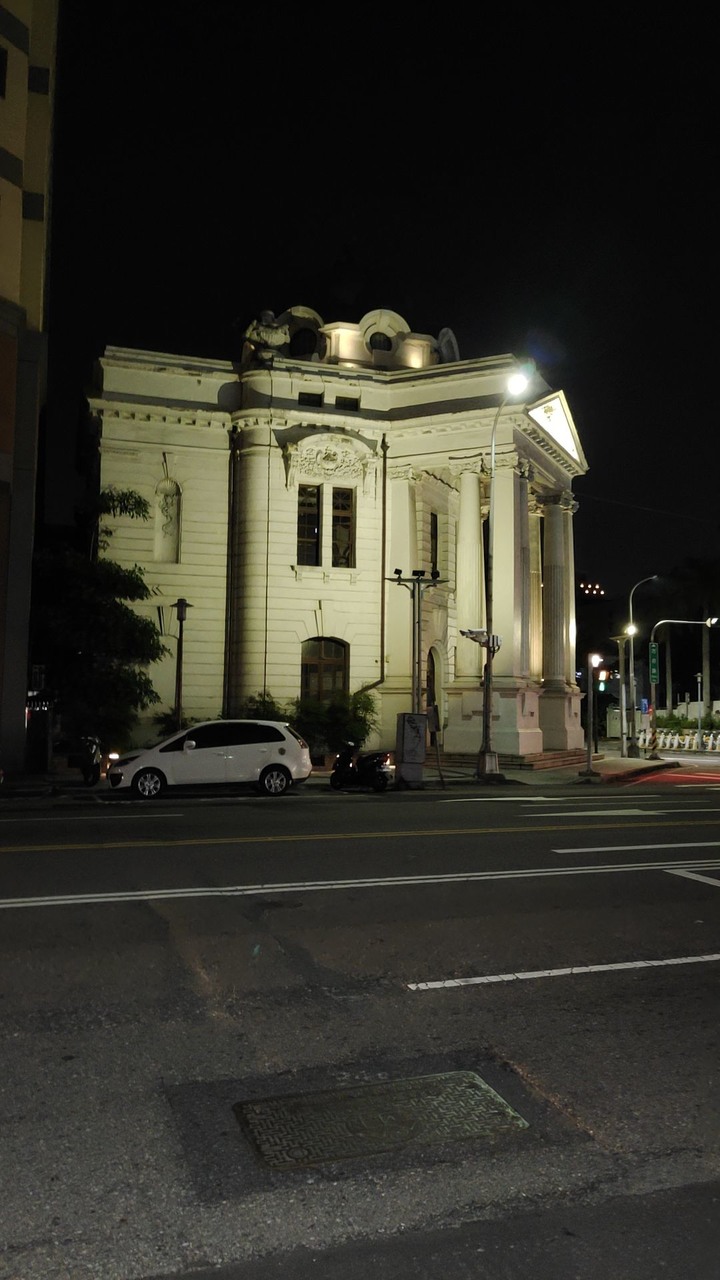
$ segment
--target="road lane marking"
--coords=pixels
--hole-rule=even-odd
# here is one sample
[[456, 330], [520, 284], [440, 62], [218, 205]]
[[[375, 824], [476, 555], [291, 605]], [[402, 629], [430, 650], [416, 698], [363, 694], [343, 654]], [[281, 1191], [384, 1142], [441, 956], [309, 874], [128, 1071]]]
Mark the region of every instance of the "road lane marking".
[[477, 796], [459, 797], [451, 799], [438, 799], [435, 803], [442, 804], [485, 803], [515, 803], [558, 802], [557, 796]]
[[668, 869], [668, 873], [692, 879], [706, 883], [720, 889], [720, 879], [704, 876], [690, 871], [678, 869]]
[[176, 899], [237, 897], [396, 887], [418, 887], [449, 884], [579, 875], [607, 874], [685, 868], [720, 869], [720, 858], [693, 860], [591, 865], [586, 866], [515, 869], [481, 872], [462, 872], [431, 875], [382, 877], [317, 881], [267, 882], [257, 884], [116, 891], [112, 892], [9, 898], [0, 900], [0, 910], [31, 907], [142, 902], [158, 900]]
[[586, 846], [574, 848], [553, 848], [550, 852], [566, 854], [624, 852], [638, 850], [684, 848], [695, 848], [716, 847], [720, 845], [720, 841], [710, 841], [702, 842], [682, 841], [673, 843], [661, 843], [591, 847]]
[[566, 976], [574, 976], [582, 974], [707, 963], [720, 961], [720, 952], [703, 955], [644, 961], [629, 961], [616, 963], [565, 967], [556, 969], [501, 974], [406, 984], [408, 989], [414, 991], [440, 990], [475, 985], [480, 985]]
[[[64, 813], [53, 816], [33, 818], [29, 819], [27, 813], [18, 817], [0, 818], [0, 827], [11, 823], [36, 824], [53, 822], [66, 825], [70, 822], [95, 821], [105, 821], [104, 817], [99, 819], [97, 812], [91, 815], [82, 815], [74, 816]], [[113, 817], [119, 819], [132, 819], [137, 820], [145, 818], [150, 818], [163, 820], [184, 818], [188, 815], [182, 813], [122, 813], [114, 814]]]
[[[661, 821], [655, 824], [646, 820], [628, 822], [616, 821], [594, 823], [589, 827], [582, 823], [555, 825], [521, 825], [489, 827], [419, 829], [415, 830], [355, 831], [344, 831], [336, 833], [291, 833], [264, 835], [201, 837], [190, 836], [175, 840], [156, 840], [150, 838], [132, 841], [96, 841], [88, 843], [20, 844], [0, 846], [0, 854], [101, 851], [153, 848], [193, 848], [217, 846], [312, 843], [390, 840], [411, 840], [417, 837], [431, 837], [558, 832], [590, 830], [594, 831], [642, 828], [647, 830], [654, 828], [717, 826], [719, 821], [710, 819], [691, 819], [686, 812], [681, 818]], [[618, 848], [652, 848], [675, 847], [658, 844], [643, 846], [618, 846]], [[679, 847], [692, 847], [692, 842], [680, 842]], [[707, 844], [720, 844], [720, 841], [712, 841]]]
[[[584, 817], [598, 816], [602, 817], [619, 816], [638, 816], [642, 815], [657, 816], [663, 816], [669, 812], [675, 812], [675, 810], [660, 810], [628, 807], [630, 808], [586, 810], [570, 809], [562, 811], [544, 812], [543, 817]], [[693, 809], [688, 812], [708, 811], [720, 812], [720, 810], [701, 810]]]

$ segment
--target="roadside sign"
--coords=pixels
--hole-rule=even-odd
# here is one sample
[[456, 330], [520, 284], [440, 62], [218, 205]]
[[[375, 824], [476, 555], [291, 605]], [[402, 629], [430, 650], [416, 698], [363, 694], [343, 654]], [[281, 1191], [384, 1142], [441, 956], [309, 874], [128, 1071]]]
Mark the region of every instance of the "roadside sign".
[[651, 684], [659, 684], [659, 667], [658, 642], [650, 642], [649, 647], [649, 679]]

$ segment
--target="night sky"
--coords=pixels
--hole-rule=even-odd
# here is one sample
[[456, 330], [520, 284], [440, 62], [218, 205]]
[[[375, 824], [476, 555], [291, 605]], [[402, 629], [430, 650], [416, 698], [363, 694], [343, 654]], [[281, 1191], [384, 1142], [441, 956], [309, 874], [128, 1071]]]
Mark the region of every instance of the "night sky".
[[[711, 300], [717, 287], [714, 80], [700, 29], [690, 49], [682, 23], [611, 27], [594, 32], [589, 17], [490, 19], [482, 9], [474, 30], [461, 24], [458, 7], [245, 6], [210, 0], [198, 7], [106, 1], [100, 6], [61, 2], [51, 256], [49, 458], [51, 473], [60, 476], [92, 365], [107, 343], [230, 360], [239, 351], [239, 332], [262, 307], [312, 306], [327, 320], [358, 320], [376, 306], [394, 309], [418, 332], [453, 329], [464, 359], [506, 352], [535, 358], [549, 384], [565, 389], [591, 469], [577, 484], [576, 564], [611, 591], [623, 593], [644, 574], [665, 572], [687, 555], [718, 555], [716, 360]], [[48, 518], [59, 519], [68, 504], [60, 484], [48, 502]]]

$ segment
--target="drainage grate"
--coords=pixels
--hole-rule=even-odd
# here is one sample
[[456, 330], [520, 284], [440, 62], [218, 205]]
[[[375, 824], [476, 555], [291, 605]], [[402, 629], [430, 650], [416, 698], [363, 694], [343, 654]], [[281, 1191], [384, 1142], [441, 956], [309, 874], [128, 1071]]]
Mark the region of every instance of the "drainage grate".
[[476, 1073], [459, 1071], [382, 1083], [345, 1087], [334, 1090], [240, 1102], [233, 1107], [239, 1123], [263, 1162], [272, 1169], [285, 1170], [397, 1150], [401, 1148], [473, 1138], [490, 1138], [507, 1131], [528, 1128], [527, 1123]]

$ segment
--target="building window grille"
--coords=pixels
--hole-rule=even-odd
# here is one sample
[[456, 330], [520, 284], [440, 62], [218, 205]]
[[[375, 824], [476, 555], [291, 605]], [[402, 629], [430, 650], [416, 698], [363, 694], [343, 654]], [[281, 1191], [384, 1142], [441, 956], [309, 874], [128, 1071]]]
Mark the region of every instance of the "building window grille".
[[312, 485], [300, 485], [298, 492], [297, 551], [297, 561], [299, 565], [319, 565], [321, 561], [321, 487]]
[[357, 412], [360, 407], [360, 401], [358, 397], [354, 397], [338, 395], [335, 401], [335, 405], [338, 410], [350, 412]]
[[350, 488], [332, 488], [332, 566], [350, 568], [355, 566], [354, 490]]
[[340, 641], [324, 637], [316, 637], [303, 642], [301, 654], [301, 698], [324, 703], [332, 702], [338, 696], [347, 693], [349, 666], [349, 646]]
[[301, 392], [298, 395], [298, 404], [301, 406], [314, 407], [318, 408], [323, 406], [323, 393]]

